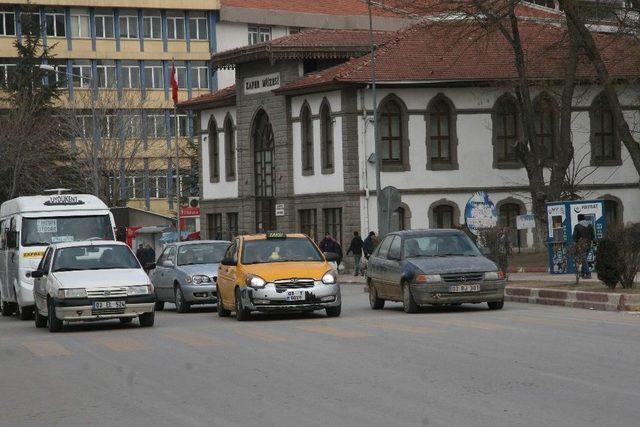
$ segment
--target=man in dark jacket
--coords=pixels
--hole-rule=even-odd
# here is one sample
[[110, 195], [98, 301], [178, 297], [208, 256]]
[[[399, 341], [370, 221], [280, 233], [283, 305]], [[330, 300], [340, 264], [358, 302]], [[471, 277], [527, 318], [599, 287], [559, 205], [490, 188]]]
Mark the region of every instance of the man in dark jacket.
[[360, 267], [360, 261], [362, 256], [364, 243], [359, 235], [358, 231], [354, 231], [354, 236], [346, 253], [346, 254], [353, 253], [354, 260], [355, 264], [355, 269], [354, 276], [361, 274]]
[[591, 272], [588, 263], [588, 256], [592, 244], [595, 239], [595, 233], [592, 224], [586, 220], [586, 216], [583, 214], [578, 214], [578, 224], [575, 225], [573, 232], [573, 241], [577, 243], [584, 240], [587, 244], [583, 254], [582, 254], [581, 277], [584, 278], [591, 278]]
[[336, 253], [338, 257], [337, 264], [338, 268], [342, 260], [343, 254], [341, 245], [329, 234], [331, 233], [326, 233], [324, 239], [320, 242], [319, 247], [322, 252]]
[[368, 259], [373, 252], [377, 246], [379, 242], [379, 240], [374, 231], [370, 231], [369, 235], [366, 238], [363, 243], [363, 249], [365, 258]]

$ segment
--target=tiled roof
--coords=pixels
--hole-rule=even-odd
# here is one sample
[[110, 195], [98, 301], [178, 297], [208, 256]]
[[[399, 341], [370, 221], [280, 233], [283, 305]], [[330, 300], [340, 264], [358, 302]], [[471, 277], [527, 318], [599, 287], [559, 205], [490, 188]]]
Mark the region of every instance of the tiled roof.
[[[488, 33], [479, 26], [468, 22], [431, 22], [415, 25], [410, 29], [396, 33], [395, 39], [379, 47], [376, 57], [376, 75], [379, 83], [414, 82], [426, 83], [447, 82], [470, 82], [517, 79], [512, 50], [502, 34], [496, 31]], [[520, 21], [520, 31], [526, 56], [529, 77], [536, 79], [558, 79], [563, 77], [568, 43], [566, 31], [559, 25], [529, 21]], [[308, 91], [320, 87], [344, 84], [365, 84], [371, 81], [371, 55], [365, 55], [332, 68], [312, 74], [281, 88], [275, 92]], [[637, 76], [640, 71], [640, 46], [636, 41], [606, 34], [593, 34], [612, 75], [618, 77]], [[578, 70], [578, 78], [593, 78], [596, 74], [591, 66], [583, 60]], [[635, 54], [630, 54], [630, 50], [636, 50]]]
[[212, 108], [224, 106], [231, 106], [235, 105], [236, 97], [236, 88], [235, 85], [228, 87], [209, 94], [202, 95], [192, 99], [181, 102], [177, 105], [178, 108], [183, 109], [195, 109]]
[[[346, 59], [364, 54], [370, 48], [369, 31], [363, 30], [310, 29], [296, 34], [275, 39], [267, 42], [254, 45], [241, 47], [212, 55], [211, 62], [212, 66], [220, 68], [231, 66], [239, 63], [267, 58], [272, 61], [282, 58], [288, 59], [303, 58], [342, 58]], [[373, 36], [377, 43], [383, 43], [393, 38], [394, 32], [376, 31]]]
[[[221, 0], [221, 8], [228, 7], [255, 9], [260, 9], [270, 11], [280, 11], [295, 12], [311, 14], [318, 14], [337, 15], [341, 16], [348, 15], [368, 15], [368, 9], [366, 1], [358, 0]], [[373, 8], [372, 12], [378, 16], [396, 16], [395, 13], [377, 8]]]

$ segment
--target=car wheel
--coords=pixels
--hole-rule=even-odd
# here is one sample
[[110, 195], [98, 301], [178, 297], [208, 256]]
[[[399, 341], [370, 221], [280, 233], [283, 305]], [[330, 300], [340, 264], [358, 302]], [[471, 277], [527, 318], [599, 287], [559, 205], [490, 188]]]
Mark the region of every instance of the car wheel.
[[156, 301], [155, 306], [155, 311], [163, 311], [164, 309], [165, 302], [163, 301]]
[[410, 287], [407, 283], [402, 286], [403, 298], [403, 308], [406, 313], [416, 313], [418, 310], [418, 306], [415, 302], [410, 290]]
[[240, 294], [240, 290], [238, 287], [235, 292], [235, 302], [236, 320], [239, 321], [247, 321], [250, 317], [250, 312], [244, 308], [242, 304], [242, 300]]
[[155, 319], [155, 312], [151, 312], [149, 313], [145, 313], [139, 316], [139, 322], [141, 327], [151, 327], [154, 325]]
[[369, 300], [371, 309], [376, 310], [384, 309], [383, 308], [385, 304], [385, 300], [378, 297], [378, 294], [376, 289], [374, 285], [370, 282], [369, 285]]
[[341, 305], [337, 305], [339, 306], [329, 307], [328, 307], [324, 310], [326, 310], [327, 317], [339, 317], [341, 313]]
[[230, 312], [230, 311], [224, 308], [222, 300], [220, 294], [218, 299], [217, 306], [217, 312], [219, 317], [229, 317], [231, 313]]
[[48, 302], [48, 317], [49, 331], [52, 333], [60, 332], [63, 328], [63, 321], [58, 319], [56, 315], [55, 308], [52, 300], [50, 299]]
[[179, 313], [187, 313], [189, 310], [189, 304], [184, 300], [184, 296], [180, 286], [176, 286], [175, 291], [175, 302], [176, 308]]
[[16, 314], [20, 320], [25, 321], [34, 319], [33, 318], [33, 309], [20, 307], [19, 304], [16, 304]]
[[37, 307], [36, 306], [34, 313], [35, 327], [38, 328], [45, 328], [47, 325], [48, 320], [46, 316], [41, 315]]
[[487, 303], [488, 305], [490, 310], [499, 310], [503, 308], [504, 304], [504, 300], [502, 300], [500, 301], [489, 302]]
[[132, 322], [133, 318], [129, 317], [123, 317], [119, 319], [121, 324], [130, 324]]

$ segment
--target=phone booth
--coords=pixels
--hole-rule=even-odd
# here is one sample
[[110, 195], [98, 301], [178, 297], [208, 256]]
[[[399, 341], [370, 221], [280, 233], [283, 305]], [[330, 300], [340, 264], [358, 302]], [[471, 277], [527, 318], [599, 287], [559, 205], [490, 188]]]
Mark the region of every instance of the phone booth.
[[547, 203], [548, 237], [547, 235], [549, 271], [553, 274], [576, 274], [576, 265], [566, 252], [573, 241], [573, 231], [578, 222], [578, 215], [584, 215], [586, 220], [594, 227], [595, 241], [587, 257], [590, 268], [593, 272], [595, 265], [595, 259], [597, 251], [597, 242], [603, 237], [606, 230], [606, 224], [604, 214], [604, 200], [577, 201], [555, 202]]

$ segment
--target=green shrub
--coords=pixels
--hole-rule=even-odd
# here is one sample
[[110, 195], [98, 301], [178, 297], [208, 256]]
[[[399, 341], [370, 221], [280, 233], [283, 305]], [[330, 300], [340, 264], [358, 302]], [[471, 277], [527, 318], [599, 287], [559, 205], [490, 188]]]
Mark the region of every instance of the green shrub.
[[608, 287], [613, 290], [621, 280], [622, 270], [622, 261], [620, 257], [620, 242], [616, 240], [614, 234], [618, 234], [615, 232], [609, 233], [598, 243], [598, 250], [596, 258], [596, 272], [597, 270], [599, 280], [603, 282]]

